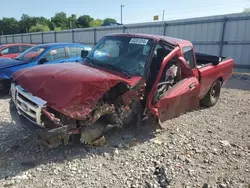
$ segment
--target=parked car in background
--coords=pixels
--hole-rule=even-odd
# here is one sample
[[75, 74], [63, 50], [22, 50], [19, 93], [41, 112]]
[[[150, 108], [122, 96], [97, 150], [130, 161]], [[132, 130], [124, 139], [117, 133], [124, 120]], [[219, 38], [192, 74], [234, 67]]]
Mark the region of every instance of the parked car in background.
[[22, 69], [39, 65], [44, 64], [51, 64], [71, 62], [77, 62], [81, 61], [81, 50], [85, 50], [89, 51], [92, 48], [88, 46], [76, 43], [50, 43], [48, 44], [43, 44], [37, 45], [29, 49], [13, 59], [5, 58], [0, 59], [0, 90], [5, 93], [8, 93], [10, 86], [11, 79], [11, 75], [15, 72]]
[[20, 54], [32, 47], [36, 45], [34, 44], [17, 43], [15, 44], [4, 44], [0, 45], [0, 58], [14, 58], [18, 56]]

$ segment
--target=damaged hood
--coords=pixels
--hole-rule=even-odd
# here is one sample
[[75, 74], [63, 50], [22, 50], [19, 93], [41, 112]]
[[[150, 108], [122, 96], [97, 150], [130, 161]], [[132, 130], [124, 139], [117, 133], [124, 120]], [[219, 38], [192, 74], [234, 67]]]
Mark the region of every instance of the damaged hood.
[[131, 86], [135, 85], [142, 77], [133, 77], [128, 79], [115, 75], [111, 73], [87, 66], [82, 64], [74, 63], [69, 64], [65, 63], [66, 64], [54, 65], [42, 65], [35, 67], [19, 71], [13, 74], [13, 80], [23, 87], [26, 91], [37, 97], [41, 98], [46, 101], [48, 106], [73, 118], [81, 120], [84, 115], [88, 114], [102, 96], [111, 88], [120, 82], [125, 82]]

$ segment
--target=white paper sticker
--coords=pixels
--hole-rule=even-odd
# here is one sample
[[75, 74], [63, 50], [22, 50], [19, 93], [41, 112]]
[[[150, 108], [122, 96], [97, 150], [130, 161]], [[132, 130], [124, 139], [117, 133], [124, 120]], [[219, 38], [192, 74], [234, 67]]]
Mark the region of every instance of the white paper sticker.
[[146, 45], [148, 43], [148, 39], [138, 38], [131, 38], [130, 42], [128, 43], [133, 44], [137, 44]]

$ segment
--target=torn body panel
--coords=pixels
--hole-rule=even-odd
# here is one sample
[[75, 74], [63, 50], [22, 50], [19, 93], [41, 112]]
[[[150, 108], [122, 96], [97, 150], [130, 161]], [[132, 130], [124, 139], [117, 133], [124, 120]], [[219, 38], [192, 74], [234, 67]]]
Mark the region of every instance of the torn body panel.
[[[140, 77], [134, 77], [130, 79], [126, 79], [113, 74], [82, 65], [78, 64], [70, 65], [65, 64], [59, 67], [52, 65], [32, 69], [32, 71], [27, 70], [22, 72], [23, 73], [17, 72], [13, 77], [13, 89], [17, 85], [25, 88], [24, 92], [28, 95], [32, 95], [38, 96], [47, 103], [42, 107], [41, 117], [42, 123], [46, 128], [53, 129], [57, 129], [56, 134], [59, 139], [63, 139], [67, 138], [67, 135], [82, 133], [82, 137], [81, 140], [85, 143], [91, 143], [101, 136], [106, 130], [115, 127], [121, 127], [133, 118], [136, 110], [134, 106], [139, 105], [142, 98], [140, 89], [141, 90], [145, 84], [144, 80]], [[48, 135], [44, 134], [39, 138], [50, 140], [55, 133], [54, 131], [48, 130]], [[28, 105], [34, 105], [31, 100], [23, 95], [22, 102]], [[103, 116], [107, 121], [107, 125], [99, 125], [98, 121]], [[43, 76], [38, 76], [40, 71], [44, 72]], [[49, 70], [54, 74], [45, 74]], [[22, 95], [15, 91], [14, 91], [15, 95]], [[99, 130], [93, 131], [92, 127], [94, 127]], [[21, 109], [24, 113], [25, 113], [25, 109]], [[72, 71], [74, 71], [74, 75], [72, 75]], [[55, 144], [54, 140], [51, 144]]]
[[84, 65], [78, 64], [61, 64], [60, 67], [53, 65], [40, 66], [31, 70], [27, 70], [17, 73], [13, 75], [13, 82], [17, 81], [17, 84], [22, 86], [28, 93], [32, 93], [33, 96], [38, 96], [44, 100], [47, 101], [47, 105], [57, 111], [61, 112], [67, 116], [74, 119], [81, 120], [85, 120], [86, 115], [90, 116], [91, 111], [97, 103], [103, 96], [109, 90], [116, 85], [121, 82], [125, 82], [129, 85], [134, 85], [141, 77], [134, 77], [130, 79], [125, 79], [116, 75], [96, 69]]

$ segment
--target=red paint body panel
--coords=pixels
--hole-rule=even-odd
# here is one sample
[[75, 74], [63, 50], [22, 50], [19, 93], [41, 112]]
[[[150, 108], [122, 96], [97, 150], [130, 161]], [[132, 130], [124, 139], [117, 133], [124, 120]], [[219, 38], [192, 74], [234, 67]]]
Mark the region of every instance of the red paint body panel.
[[6, 54], [4, 55], [5, 54], [0, 55], [0, 58], [15, 58], [23, 52], [21, 46], [29, 46], [31, 47], [36, 45], [34, 44], [18, 43], [14, 43], [16, 44], [6, 44], [0, 45], [0, 52], [5, 49], [12, 46], [16, 46], [19, 47], [19, 53]]
[[150, 92], [148, 97], [147, 104], [148, 109], [150, 109], [153, 114], [158, 116], [158, 113], [156, 109], [155, 111], [156, 106], [153, 106], [152, 103], [154, 95], [155, 91], [156, 93], [157, 88], [157, 84], [159, 81], [165, 66], [166, 66], [166, 65], [176, 54], [180, 53], [180, 50], [177, 46], [169, 55], [165, 57], [162, 64], [158, 74], [157, 76], [154, 84], [151, 91]]
[[225, 84], [231, 76], [233, 71], [234, 63], [235, 62], [231, 59], [229, 59], [223, 61], [216, 66], [210, 65], [200, 68], [199, 70], [201, 78], [201, 89], [199, 97], [200, 98], [202, 99], [206, 94], [215, 80], [219, 79], [220, 77], [222, 81], [224, 85]]
[[123, 36], [145, 38], [150, 38], [154, 40], [155, 41], [163, 40], [164, 41], [173, 45], [183, 46], [187, 46], [191, 44], [193, 44], [189, 41], [185, 40], [171, 37], [165, 36], [156, 35], [150, 34], [146, 34], [130, 33], [119, 33], [115, 34], [113, 33], [109, 35], [105, 35], [108, 36]]
[[[177, 117], [178, 116], [182, 113], [198, 108], [200, 99], [198, 97], [200, 90], [200, 86], [199, 82], [196, 77], [191, 77], [186, 80], [184, 80], [179, 83], [174, 87], [167, 92], [166, 93], [164, 97], [162, 97], [158, 104], [159, 116], [160, 121], [163, 122], [171, 118]], [[196, 85], [192, 88], [188, 87], [192, 84]]]
[[19, 55], [21, 54], [19, 53], [15, 53], [13, 54], [8, 54], [1, 56], [0, 57], [1, 58], [15, 58]]
[[[224, 60], [217, 65], [215, 66], [211, 64], [200, 68], [196, 68], [192, 70], [192, 74], [198, 79], [200, 80], [201, 88], [200, 87], [201, 90], [199, 96], [200, 99], [204, 98], [204, 97], [210, 88], [214, 81], [220, 78], [223, 81], [223, 85], [231, 76], [233, 71], [234, 64], [234, 60], [232, 59], [228, 59]], [[192, 43], [187, 41], [180, 44], [179, 43], [180, 49], [181, 49], [186, 46], [191, 46], [193, 49], [193, 53], [195, 58], [195, 51], [194, 47]], [[184, 54], [182, 52], [178, 55], [182, 56], [182, 58], [184, 58]], [[185, 67], [185, 73], [189, 68], [191, 71], [190, 67]], [[196, 57], [195, 59], [195, 66], [196, 64]], [[184, 64], [185, 64], [188, 66], [185, 62]], [[190, 76], [189, 74], [188, 78]]]
[[[113, 72], [105, 71], [99, 68], [93, 68], [86, 65], [76, 64], [61, 64], [59, 65], [42, 65], [28, 69], [22, 70], [17, 72], [13, 75], [13, 79], [30, 93], [43, 99], [48, 102], [48, 106], [72, 118], [82, 120], [84, 116], [90, 113], [92, 109], [108, 90], [120, 82], [124, 82], [132, 86], [136, 85], [143, 77], [133, 77], [129, 79], [123, 77]], [[194, 109], [198, 107], [200, 99], [202, 99], [209, 89], [214, 81], [222, 77], [224, 84], [232, 74], [234, 61], [231, 59], [225, 60], [216, 66], [210, 65], [200, 68], [194, 68], [192, 71], [185, 60], [181, 49], [186, 46], [194, 47], [191, 42], [184, 40], [163, 36], [143, 34], [111, 34], [111, 36], [122, 36], [145, 37], [153, 39], [156, 43], [161, 40], [175, 47], [164, 59], [151, 91], [149, 92], [146, 106], [151, 113], [159, 117], [162, 122], [172, 117], [178, 116], [181, 113]], [[177, 56], [182, 64], [181, 68], [183, 75], [186, 79], [177, 84], [175, 87], [168, 91], [164, 97], [159, 100], [157, 104], [152, 104], [153, 98], [157, 88], [158, 83], [165, 66], [174, 56]], [[123, 97], [124, 103], [128, 103], [130, 98], [141, 96], [140, 92], [128, 91]]]
[[[228, 80], [232, 74], [234, 65], [234, 59], [228, 59], [221, 62], [217, 66], [212, 65], [208, 65], [201, 68], [194, 68], [192, 71], [189, 66], [186, 62], [180, 47], [176, 47], [168, 56], [164, 58], [163, 62], [160, 69], [154, 85], [150, 93], [147, 105], [152, 114], [157, 115], [161, 123], [169, 119], [177, 116], [182, 113], [196, 109], [199, 107], [199, 101], [204, 98], [206, 94], [216, 80], [221, 79], [223, 82], [223, 84], [228, 81]], [[156, 91], [159, 80], [165, 66], [176, 54], [179, 58], [180, 63], [181, 61], [181, 69], [184, 75], [187, 79], [180, 82], [173, 88], [167, 92], [165, 96], [160, 99], [157, 104], [152, 105], [153, 98]], [[195, 85], [191, 90], [190, 87], [193, 83]], [[183, 48], [186, 44], [181, 43], [181, 45]], [[187, 46], [193, 45], [187, 43]], [[196, 64], [196, 58], [195, 60], [195, 66]]]
[[17, 72], [13, 75], [13, 79], [18, 81], [18, 83], [28, 91], [34, 95], [39, 97], [46, 101], [48, 106], [58, 111], [63, 113], [68, 116], [79, 120], [83, 119], [84, 115], [88, 114], [98, 101], [110, 88], [114, 86], [120, 82], [125, 82], [132, 86], [138, 82], [142, 77], [135, 77], [128, 79], [121, 77], [105, 71], [100, 70], [81, 64], [76, 63], [74, 64], [60, 64], [60, 66], [56, 65], [42, 65], [35, 67], [31, 69], [22, 70]]

